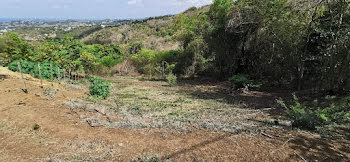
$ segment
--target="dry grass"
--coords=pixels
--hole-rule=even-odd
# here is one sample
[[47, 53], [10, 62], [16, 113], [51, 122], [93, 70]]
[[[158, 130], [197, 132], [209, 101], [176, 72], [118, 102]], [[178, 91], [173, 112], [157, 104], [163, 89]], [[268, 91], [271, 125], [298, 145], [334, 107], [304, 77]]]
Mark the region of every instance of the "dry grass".
[[[267, 105], [274, 95], [257, 93], [247, 94], [240, 96], [231, 96], [221, 90], [219, 83], [214, 85], [179, 82], [179, 86], [170, 87], [163, 81], [142, 81], [136, 78], [121, 77], [105, 78], [111, 80], [113, 86], [112, 95], [106, 100], [99, 100], [92, 98], [88, 98], [86, 86], [83, 81], [80, 88], [70, 88], [63, 83], [59, 84], [54, 83], [53, 87], [58, 90], [54, 99], [47, 99], [40, 87], [40, 81], [27, 77], [28, 94], [23, 93], [20, 88], [23, 84], [16, 73], [0, 68], [0, 73], [8, 76], [0, 81], [0, 161], [128, 161], [142, 157], [151, 157], [157, 155], [161, 160], [186, 161], [191, 161], [195, 159], [206, 161], [300, 161], [300, 156], [307, 160], [330, 161], [347, 161], [349, 157], [349, 141], [327, 139], [311, 133], [277, 127], [273, 125], [263, 126], [259, 128], [266, 136], [256, 131], [247, 133], [247, 130], [258, 130], [249, 124], [260, 125], [255, 122], [251, 122], [247, 119], [267, 119], [270, 113], [262, 109], [261, 105]], [[74, 108], [64, 105], [68, 101], [84, 102], [82, 108]], [[93, 122], [97, 117], [101, 123], [94, 123], [98, 127], [91, 127], [86, 119]], [[38, 131], [33, 130], [33, 123], [37, 123], [41, 126]], [[51, 83], [44, 81], [44, 86], [52, 87]], [[159, 125], [160, 129], [149, 129]], [[257, 101], [265, 101], [259, 105]], [[237, 129], [245, 132], [232, 131]], [[235, 101], [250, 101], [240, 103]], [[253, 103], [253, 107], [247, 103]], [[183, 130], [188, 132], [176, 131]]]
[[[76, 101], [77, 104], [88, 105], [87, 110], [91, 111], [95, 109], [99, 112], [102, 106], [103, 112], [107, 111], [107, 115], [108, 121], [104, 120], [97, 116], [85, 119], [88, 121], [94, 121], [94, 125], [102, 125], [108, 127], [137, 128], [169, 128], [174, 130], [187, 132], [196, 129], [206, 129], [218, 131], [237, 132], [245, 132], [256, 133], [265, 128], [264, 123], [260, 123], [249, 119], [255, 119], [258, 117], [263, 117], [268, 118], [266, 114], [260, 110], [246, 108], [244, 104], [237, 102], [230, 102], [226, 101], [222, 98], [215, 98], [217, 94], [214, 86], [190, 86], [192, 85], [171, 87], [164, 81], [144, 81], [143, 79], [132, 77], [112, 77], [107, 79], [112, 83], [111, 94], [107, 100], [100, 100], [89, 97], [82, 101]], [[204, 97], [197, 93], [203, 92]]]

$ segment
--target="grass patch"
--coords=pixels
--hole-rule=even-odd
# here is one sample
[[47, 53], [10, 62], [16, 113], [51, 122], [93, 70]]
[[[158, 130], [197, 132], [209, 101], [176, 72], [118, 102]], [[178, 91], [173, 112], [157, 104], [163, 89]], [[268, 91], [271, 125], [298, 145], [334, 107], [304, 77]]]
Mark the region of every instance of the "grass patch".
[[0, 125], [0, 132], [4, 131], [5, 127], [1, 122]]
[[142, 109], [140, 107], [136, 106], [131, 108], [128, 110], [136, 111], [140, 111]]
[[118, 97], [126, 99], [135, 98], [138, 96], [135, 94], [128, 93], [124, 93], [122, 94], [117, 94]]
[[119, 89], [123, 89], [128, 87], [132, 84], [123, 84], [117, 83], [112, 85], [114, 86], [112, 87]]
[[180, 110], [175, 110], [171, 112], [170, 111], [169, 115], [178, 116], [182, 113], [181, 112]]

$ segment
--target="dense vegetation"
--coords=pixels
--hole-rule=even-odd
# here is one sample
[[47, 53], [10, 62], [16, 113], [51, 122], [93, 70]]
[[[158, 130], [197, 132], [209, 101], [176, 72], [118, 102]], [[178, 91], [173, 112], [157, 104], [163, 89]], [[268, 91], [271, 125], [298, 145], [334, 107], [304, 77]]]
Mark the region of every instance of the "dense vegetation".
[[98, 73], [110, 68], [122, 61], [123, 57], [120, 50], [119, 46], [115, 44], [109, 44], [101, 45], [97, 44], [91, 45], [86, 45], [79, 41], [70, 37], [59, 39], [49, 39], [36, 46], [33, 45], [20, 39], [17, 34], [9, 32], [0, 37], [0, 46], [2, 46], [0, 53], [2, 58], [4, 59], [3, 64], [7, 64], [13, 61], [18, 60], [23, 60], [35, 62], [52, 62], [63, 68], [67, 69], [68, 71], [87, 72], [91, 72]]
[[[14, 33], [7, 33], [0, 37], [0, 54], [7, 64], [15, 60], [25, 60], [35, 62], [52, 62], [63, 68], [74, 71], [102, 74], [124, 60], [130, 60], [140, 74], [168, 76], [169, 85], [176, 85], [176, 76], [207, 76], [217, 79], [231, 81], [238, 88], [250, 88], [269, 87], [319, 94], [331, 94], [344, 95], [350, 91], [350, 7], [349, 0], [318, 1], [258, 0], [215, 0], [211, 6], [198, 9], [194, 7], [179, 15], [147, 20], [142, 22], [125, 25], [115, 28], [86, 30], [87, 37], [81, 36], [82, 42], [71, 37], [48, 39], [38, 45], [34, 45], [22, 40]], [[305, 127], [312, 128], [337, 119], [349, 120], [349, 104], [340, 104], [343, 106], [327, 105], [322, 107], [310, 108], [303, 104], [298, 103], [293, 106], [286, 106], [289, 110], [288, 116], [294, 120], [296, 125], [303, 125], [297, 122], [307, 123]], [[179, 42], [180, 46], [162, 47]], [[97, 94], [99, 96], [105, 97], [105, 95]]]
[[[273, 86], [279, 86], [297, 90], [332, 91], [343, 92], [349, 90], [349, 43], [350, 15], [349, 4], [347, 0], [324, 1], [320, 3], [311, 1], [307, 2], [294, 2], [283, 0], [242, 0], [234, 2], [227, 0], [216, 0], [207, 13], [201, 13], [191, 16], [178, 15], [175, 24], [175, 37], [181, 41], [186, 57], [181, 61], [184, 67], [182, 67], [183, 73], [200, 73], [225, 79], [237, 74], [246, 74], [250, 78], [262, 81]], [[299, 5], [311, 5], [307, 8], [300, 7]]]
[[[35, 63], [30, 61], [18, 60], [19, 61], [14, 61], [9, 64], [8, 67], [11, 70], [17, 72], [19, 71], [17, 62], [20, 62], [22, 72], [26, 74], [30, 74], [34, 76], [36, 78], [40, 78], [39, 69], [38, 64]], [[42, 79], [47, 79], [47, 80], [51, 79], [51, 66], [52, 68], [52, 75], [53, 79], [57, 79], [59, 75], [60, 75], [62, 78], [64, 74], [63, 69], [54, 63], [46, 62], [44, 62], [40, 64], [40, 70], [42, 77]], [[68, 75], [68, 73], [65, 74]]]

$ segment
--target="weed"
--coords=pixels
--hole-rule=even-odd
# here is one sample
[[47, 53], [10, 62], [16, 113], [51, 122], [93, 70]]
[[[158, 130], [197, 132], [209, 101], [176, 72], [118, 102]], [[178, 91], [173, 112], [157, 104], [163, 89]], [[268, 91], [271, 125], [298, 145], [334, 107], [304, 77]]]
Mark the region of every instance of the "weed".
[[306, 129], [313, 130], [317, 129], [317, 127], [323, 126], [328, 120], [326, 116], [321, 110], [313, 111], [309, 108], [299, 102], [298, 98], [294, 95], [294, 104], [290, 105], [289, 108], [287, 106], [284, 102], [280, 100], [278, 101], [282, 106], [288, 108], [288, 109], [286, 113], [287, 117], [291, 119], [292, 121], [292, 125], [295, 127], [305, 128]]
[[0, 132], [3, 131], [5, 126], [4, 125], [0, 123]]
[[234, 88], [244, 88], [249, 82], [249, 81], [246, 76], [240, 75], [235, 75], [230, 78], [229, 77], [229, 81], [236, 87]]
[[136, 106], [137, 107], [132, 107], [131, 110], [136, 111], [140, 111], [142, 109], [140, 107]]
[[36, 123], [33, 125], [33, 130], [37, 130], [40, 129], [40, 125]]
[[106, 81], [96, 77], [90, 77], [89, 80], [91, 84], [89, 88], [90, 94], [91, 95], [97, 98], [105, 99], [109, 96], [110, 92], [110, 83]]
[[176, 75], [175, 75], [171, 73], [166, 77], [166, 78], [169, 85], [171, 86], [175, 86], [177, 83], [177, 79]]
[[170, 111], [169, 115], [177, 116], [180, 115], [180, 111], [179, 110], [175, 110], [171, 112]]

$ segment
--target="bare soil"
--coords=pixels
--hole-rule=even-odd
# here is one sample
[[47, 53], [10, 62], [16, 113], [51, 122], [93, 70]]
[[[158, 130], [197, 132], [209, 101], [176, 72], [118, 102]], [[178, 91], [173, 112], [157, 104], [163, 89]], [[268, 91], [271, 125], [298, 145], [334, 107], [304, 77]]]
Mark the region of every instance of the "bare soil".
[[[350, 161], [350, 142], [345, 139], [336, 139], [326, 138], [319, 135], [286, 127], [263, 124], [244, 128], [251, 131], [236, 131], [216, 130], [209, 128], [196, 127], [182, 131], [178, 129], [174, 129], [170, 126], [157, 128], [149, 127], [142, 128], [97, 126], [93, 127], [87, 122], [85, 118], [96, 117], [110, 122], [123, 121], [128, 117], [145, 122], [141, 116], [147, 116], [149, 120], [162, 118], [161, 122], [165, 121], [164, 116], [171, 114], [170, 109], [179, 109], [178, 103], [161, 110], [156, 107], [160, 104], [151, 105], [155, 101], [177, 99], [182, 97], [189, 102], [183, 102], [182, 109], [177, 111], [180, 115], [192, 112], [193, 116], [186, 116], [186, 119], [193, 117], [198, 121], [224, 113], [224, 118], [235, 114], [228, 115], [231, 111], [240, 115], [236, 118], [214, 119], [207, 121], [229, 125], [232, 119], [238, 120], [233, 124], [237, 126], [255, 124], [249, 121], [261, 121], [278, 118], [278, 114], [274, 114], [269, 112], [273, 106], [274, 94], [249, 94], [245, 96], [231, 96], [219, 90], [214, 85], [201, 85], [185, 84], [174, 87], [167, 87], [163, 82], [147, 81], [138, 81], [126, 78], [107, 78], [114, 81], [111, 97], [106, 101], [87, 101], [88, 91], [84, 84], [53, 83], [44, 81], [44, 88], [40, 88], [40, 81], [25, 74], [28, 91], [28, 95], [22, 91], [23, 85], [18, 74], [0, 66], [0, 161], [128, 161], [139, 158], [156, 156], [163, 160], [180, 161], [202, 160], [207, 161], [342, 161]], [[107, 112], [101, 112], [75, 108], [65, 103], [75, 101], [88, 103], [93, 102], [97, 105], [103, 105], [107, 107]], [[138, 87], [145, 90], [147, 99], [136, 91], [134, 96], [128, 94]], [[226, 110], [204, 109], [204, 105], [218, 105]], [[140, 113], [127, 110], [133, 109], [134, 103], [141, 103], [145, 103], [137, 106]], [[215, 115], [198, 115], [197, 111], [210, 112]], [[268, 106], [259, 106], [259, 99], [263, 101]], [[239, 100], [251, 99], [244, 103], [235, 103]], [[41, 128], [33, 130], [34, 124], [38, 124]], [[171, 93], [166, 95], [158, 95], [163, 92]], [[161, 107], [169, 104], [164, 102]], [[119, 95], [123, 93], [128, 95]], [[154, 107], [158, 109], [149, 109]]]

